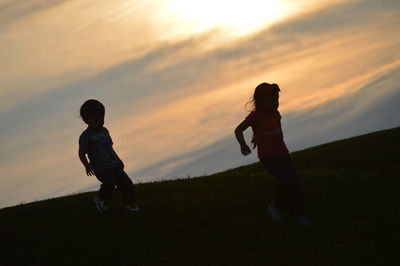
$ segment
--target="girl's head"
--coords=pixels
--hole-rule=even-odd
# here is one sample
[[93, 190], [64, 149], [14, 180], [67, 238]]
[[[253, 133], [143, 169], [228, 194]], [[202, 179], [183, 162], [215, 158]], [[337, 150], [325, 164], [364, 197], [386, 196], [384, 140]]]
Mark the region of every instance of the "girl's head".
[[104, 124], [105, 109], [104, 105], [100, 102], [96, 100], [92, 99], [91, 99], [84, 102], [80, 109], [80, 115], [85, 123], [89, 125], [90, 128], [96, 129], [101, 128]]
[[277, 84], [261, 83], [255, 89], [252, 101], [248, 102], [253, 104], [253, 106], [252, 110], [254, 111], [271, 112], [278, 109], [279, 105], [279, 95], [280, 89], [278, 85]]

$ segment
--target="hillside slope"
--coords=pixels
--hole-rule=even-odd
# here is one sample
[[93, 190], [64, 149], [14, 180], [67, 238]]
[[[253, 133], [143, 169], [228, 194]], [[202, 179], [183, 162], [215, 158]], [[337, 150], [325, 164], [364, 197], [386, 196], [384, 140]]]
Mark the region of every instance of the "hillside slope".
[[142, 211], [136, 215], [121, 212], [118, 192], [113, 203], [113, 210], [106, 214], [96, 213], [93, 202], [94, 192], [80, 194], [17, 206], [0, 210], [0, 234], [2, 243], [0, 265], [308, 265], [400, 265], [398, 250], [399, 245], [400, 199], [398, 194], [400, 190], [399, 174], [400, 158], [400, 127], [326, 144], [294, 153], [293, 158], [304, 184], [306, 192], [306, 211], [314, 226], [310, 231], [289, 224], [281, 226], [275, 225], [265, 211], [265, 205], [274, 196], [275, 180], [265, 173], [259, 164], [248, 165], [209, 176], [190, 179], [136, 185]]

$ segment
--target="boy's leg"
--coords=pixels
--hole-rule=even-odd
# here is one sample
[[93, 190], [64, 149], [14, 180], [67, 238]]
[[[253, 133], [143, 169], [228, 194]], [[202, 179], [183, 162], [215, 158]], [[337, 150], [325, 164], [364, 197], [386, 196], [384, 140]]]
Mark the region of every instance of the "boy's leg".
[[111, 201], [112, 199], [116, 181], [116, 177], [114, 171], [111, 170], [113, 169], [106, 169], [102, 170], [99, 170], [95, 171], [95, 175], [97, 179], [101, 182], [99, 193], [100, 198], [107, 203]]
[[123, 204], [128, 205], [136, 203], [136, 193], [135, 193], [132, 181], [122, 168], [115, 168], [115, 170], [117, 177], [116, 184], [118, 189], [123, 195]]

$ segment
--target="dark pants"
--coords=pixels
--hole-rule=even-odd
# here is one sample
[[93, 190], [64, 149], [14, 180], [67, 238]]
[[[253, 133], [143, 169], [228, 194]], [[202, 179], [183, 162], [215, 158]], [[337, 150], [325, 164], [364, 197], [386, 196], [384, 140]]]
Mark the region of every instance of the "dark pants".
[[95, 174], [98, 180], [102, 183], [100, 188], [99, 193], [100, 198], [107, 202], [111, 201], [113, 194], [115, 186], [117, 186], [118, 190], [122, 193], [123, 197], [123, 204], [132, 204], [136, 202], [135, 193], [132, 181], [121, 167], [115, 167], [113, 168], [99, 170], [95, 170]]
[[276, 198], [274, 202], [278, 208], [282, 211], [289, 211], [291, 215], [296, 216], [303, 215], [303, 204], [304, 198], [303, 187], [291, 160], [289, 154], [281, 154], [259, 159], [265, 169], [274, 177], [276, 178], [278, 184]]

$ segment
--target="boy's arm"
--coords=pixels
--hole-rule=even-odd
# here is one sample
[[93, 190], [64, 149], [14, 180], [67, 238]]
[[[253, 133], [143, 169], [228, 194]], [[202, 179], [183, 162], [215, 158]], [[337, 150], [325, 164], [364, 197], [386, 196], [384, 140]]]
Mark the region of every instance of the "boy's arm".
[[243, 135], [243, 131], [250, 127], [250, 122], [247, 120], [245, 120], [239, 124], [236, 128], [235, 130], [235, 134], [236, 138], [240, 145], [242, 154], [246, 156], [252, 152], [246, 143]]
[[[112, 140], [111, 136], [107, 128], [104, 128], [110, 140], [112, 146], [114, 144]], [[115, 152], [115, 154], [117, 158], [121, 163], [122, 167], [122, 169], [124, 169], [124, 165], [123, 161], [119, 158], [118, 154]]]
[[94, 175], [94, 172], [87, 159], [86, 155], [82, 153], [79, 153], [79, 156], [80, 160], [84, 166], [86, 171], [86, 173], [89, 177], [90, 176]]
[[124, 163], [123, 162], [116, 153], [115, 154], [117, 158], [121, 163], [122, 165], [122, 169], [124, 169]]

